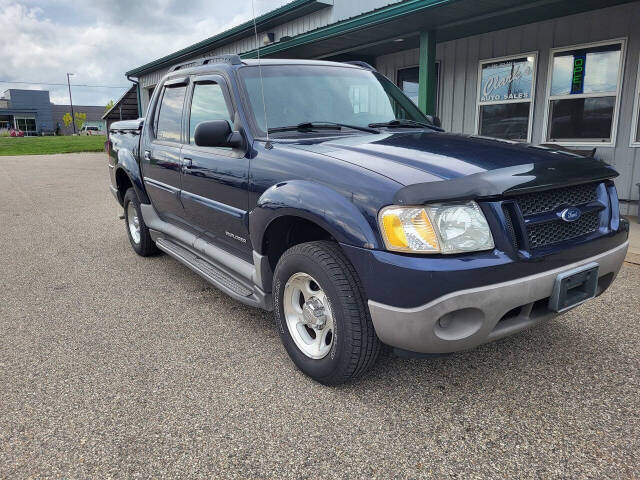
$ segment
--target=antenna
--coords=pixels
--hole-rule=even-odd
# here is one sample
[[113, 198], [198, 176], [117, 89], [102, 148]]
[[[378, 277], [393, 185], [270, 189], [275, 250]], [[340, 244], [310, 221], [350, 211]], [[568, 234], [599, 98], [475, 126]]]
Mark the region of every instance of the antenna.
[[263, 102], [264, 124], [265, 122], [266, 137], [268, 143], [269, 141], [269, 137], [266, 106], [264, 91], [264, 86], [261, 65], [260, 48], [258, 35], [256, 21], [255, 9], [254, 4], [254, 0], [251, 0], [253, 19], [254, 30], [256, 42], [257, 50], [257, 55], [262, 97]]

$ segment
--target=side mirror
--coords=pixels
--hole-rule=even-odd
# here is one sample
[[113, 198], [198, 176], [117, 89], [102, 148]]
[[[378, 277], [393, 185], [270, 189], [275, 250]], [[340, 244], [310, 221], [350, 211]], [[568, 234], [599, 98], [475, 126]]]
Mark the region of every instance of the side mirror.
[[229, 122], [225, 120], [213, 120], [199, 123], [196, 127], [194, 135], [195, 145], [203, 147], [221, 147], [242, 148], [244, 145], [244, 140], [242, 136], [239, 132], [232, 132]]

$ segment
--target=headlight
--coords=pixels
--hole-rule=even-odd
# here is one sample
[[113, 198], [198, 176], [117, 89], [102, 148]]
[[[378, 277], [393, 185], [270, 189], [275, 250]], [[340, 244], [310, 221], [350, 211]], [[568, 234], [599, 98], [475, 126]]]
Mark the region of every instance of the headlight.
[[493, 239], [485, 217], [476, 203], [471, 201], [466, 203], [456, 204], [441, 204], [427, 205], [423, 207], [406, 207], [392, 206], [382, 209], [379, 215], [379, 221], [386, 248], [393, 251], [416, 253], [438, 253], [449, 254], [493, 249], [494, 245]]

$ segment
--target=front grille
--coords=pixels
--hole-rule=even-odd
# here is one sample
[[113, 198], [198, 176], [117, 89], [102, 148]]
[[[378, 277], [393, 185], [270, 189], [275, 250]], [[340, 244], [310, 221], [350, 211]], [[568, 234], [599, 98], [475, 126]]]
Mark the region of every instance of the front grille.
[[508, 208], [504, 204], [502, 208], [503, 209], [503, 213], [505, 220], [508, 233], [510, 237], [510, 241], [513, 247], [517, 250], [520, 248], [520, 244], [518, 240], [518, 237], [515, 230], [514, 223], [512, 218], [512, 214]]
[[597, 200], [597, 183], [590, 183], [576, 186], [526, 194], [518, 197], [517, 202], [522, 212], [523, 216], [527, 216], [542, 213], [553, 211], [562, 206], [571, 206], [582, 205]]
[[527, 230], [530, 247], [532, 249], [557, 243], [589, 234], [597, 230], [599, 226], [599, 212], [593, 211], [582, 215], [579, 219], [572, 223], [568, 223], [562, 220], [554, 220], [546, 223], [536, 224], [528, 226]]
[[[581, 217], [574, 222], [567, 222], [559, 218], [554, 218], [552, 212], [558, 212], [565, 207], [574, 206], [582, 206], [598, 200], [598, 189], [599, 183], [589, 183], [575, 186], [525, 194], [514, 198], [516, 204], [519, 208], [525, 220], [530, 220], [526, 225], [519, 225], [513, 221], [513, 217], [507, 219], [507, 229], [511, 235], [513, 229], [521, 232], [528, 240], [530, 250], [558, 243], [593, 233], [599, 228], [600, 220], [600, 210], [583, 213]], [[547, 214], [547, 218], [535, 218], [535, 216]], [[514, 232], [513, 238], [517, 238], [517, 232]], [[549, 213], [553, 219], [549, 219]]]

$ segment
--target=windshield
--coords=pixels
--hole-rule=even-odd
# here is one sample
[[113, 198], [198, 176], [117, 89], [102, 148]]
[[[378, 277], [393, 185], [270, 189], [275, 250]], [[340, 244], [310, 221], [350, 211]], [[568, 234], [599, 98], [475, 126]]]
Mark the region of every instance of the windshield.
[[261, 67], [264, 86], [264, 95], [266, 106], [266, 126], [260, 79], [260, 69], [256, 66], [239, 68], [239, 76], [247, 92], [255, 126], [264, 134], [267, 126], [271, 129], [311, 122], [330, 122], [365, 127], [373, 123], [382, 123], [399, 119], [430, 123], [426, 116], [395, 85], [380, 74], [367, 70], [338, 66], [334, 67], [322, 65], [269, 65]]

